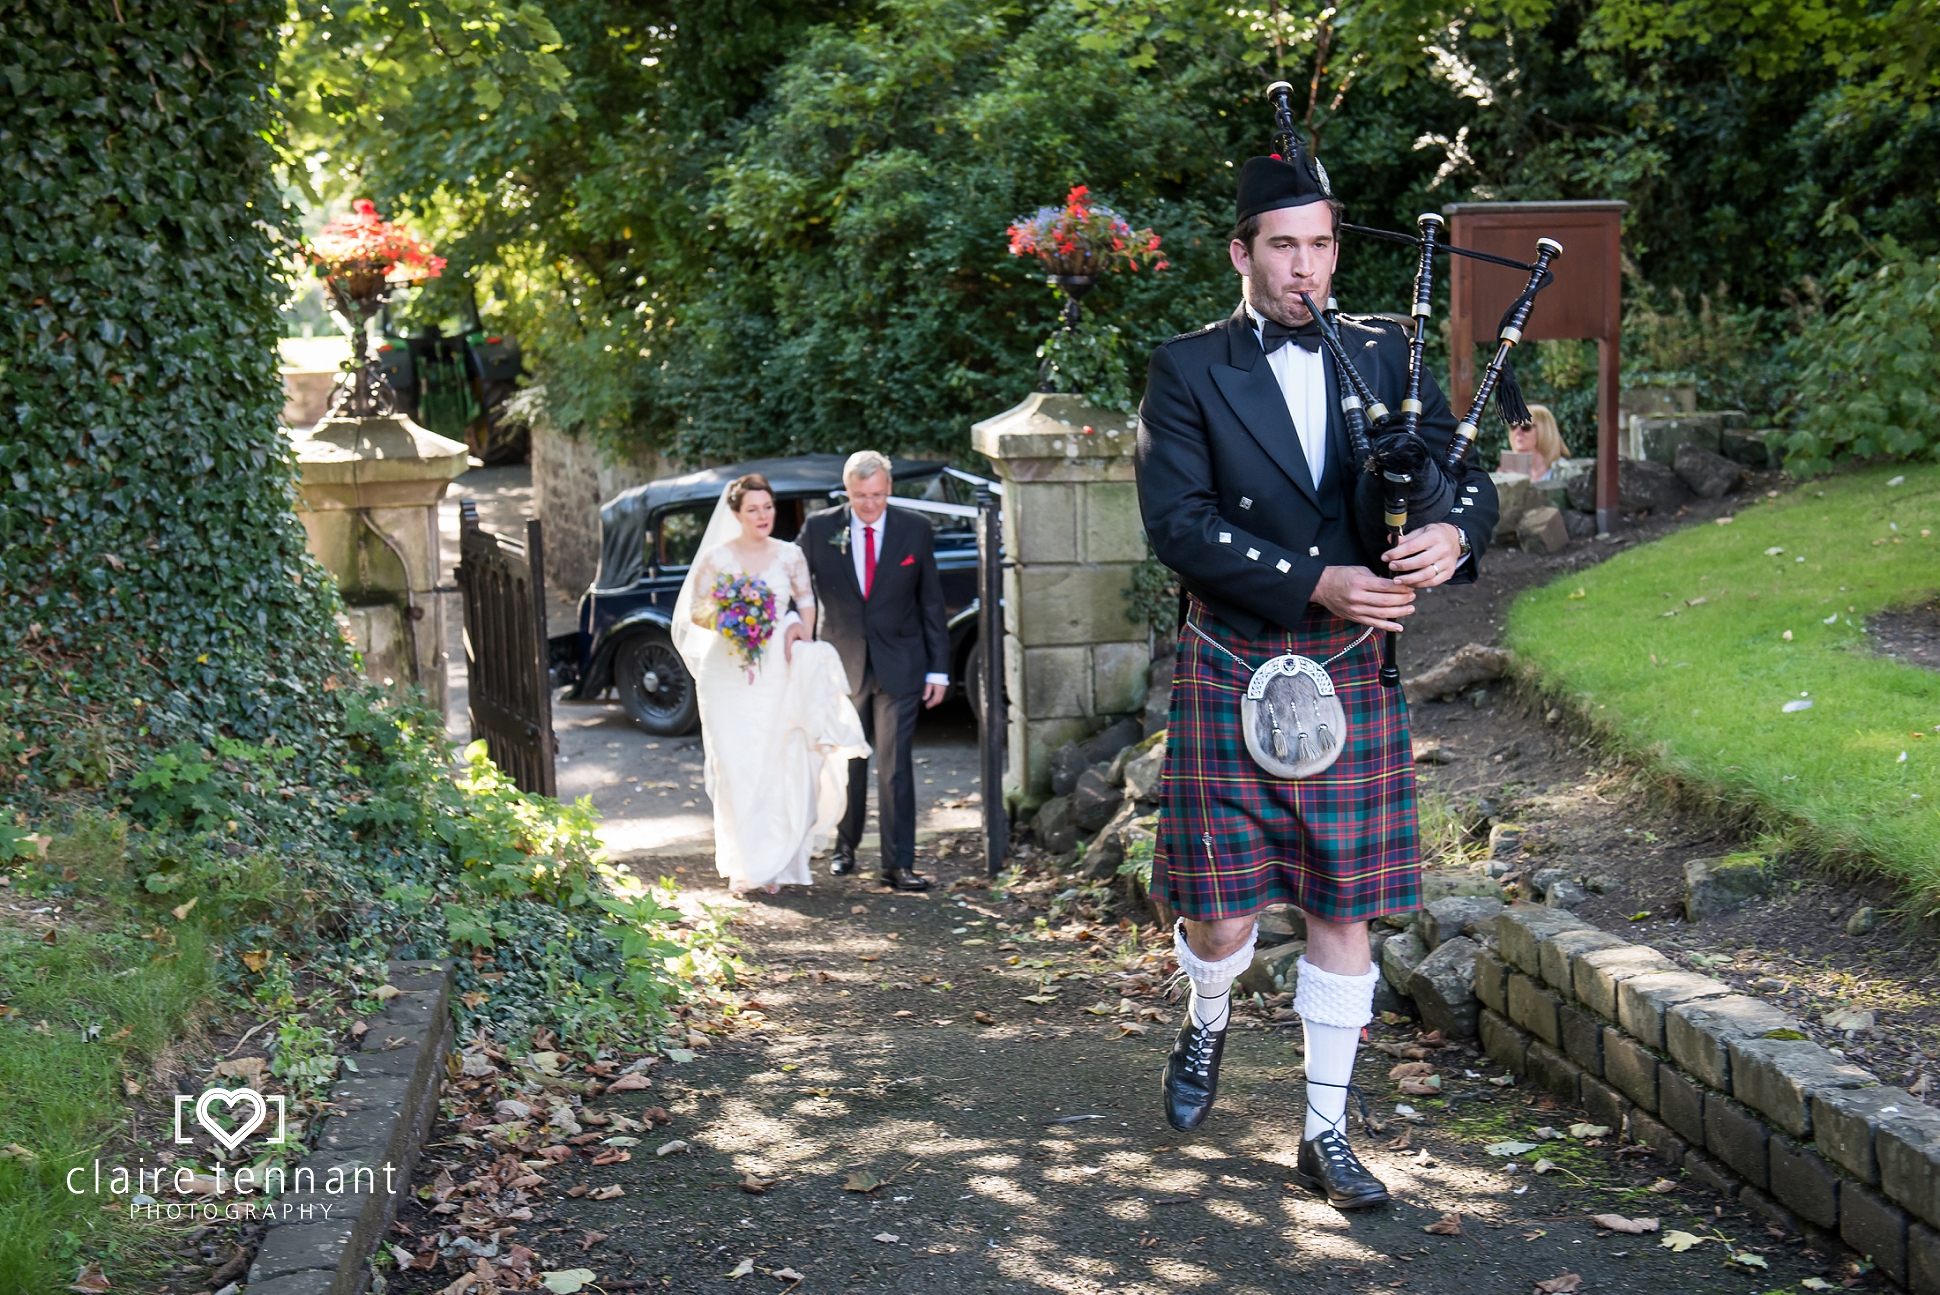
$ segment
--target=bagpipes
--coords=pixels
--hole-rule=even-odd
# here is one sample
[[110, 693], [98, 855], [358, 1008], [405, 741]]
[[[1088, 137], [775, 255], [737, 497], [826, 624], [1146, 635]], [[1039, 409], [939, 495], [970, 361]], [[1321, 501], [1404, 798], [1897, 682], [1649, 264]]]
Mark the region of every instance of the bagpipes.
[[[1419, 249], [1405, 392], [1399, 411], [1391, 411], [1375, 395], [1351, 359], [1340, 337], [1337, 305], [1331, 295], [1323, 311], [1307, 293], [1301, 298], [1320, 328], [1323, 342], [1335, 367], [1350, 450], [1357, 468], [1352, 513], [1364, 546], [1376, 553], [1392, 549], [1408, 531], [1445, 520], [1456, 505], [1455, 481], [1463, 474], [1489, 398], [1496, 396], [1498, 413], [1512, 426], [1528, 422], [1530, 416], [1507, 362], [1512, 347], [1521, 339], [1537, 294], [1554, 279], [1548, 267], [1563, 249], [1550, 238], [1537, 239], [1537, 261], [1526, 263], [1442, 242], [1443, 217], [1426, 212], [1418, 218], [1418, 234], [1411, 235], [1344, 223], [1339, 227], [1361, 235], [1413, 245]], [[1528, 271], [1528, 282], [1497, 327], [1497, 349], [1445, 454], [1438, 461], [1419, 433], [1426, 325], [1430, 316], [1435, 255], [1440, 250]], [[1328, 189], [1317, 160], [1306, 158], [1294, 121], [1290, 83], [1280, 80], [1266, 89], [1276, 117], [1275, 154], [1296, 166], [1307, 165]], [[1395, 632], [1385, 634], [1379, 678], [1383, 687], [1399, 687]]]

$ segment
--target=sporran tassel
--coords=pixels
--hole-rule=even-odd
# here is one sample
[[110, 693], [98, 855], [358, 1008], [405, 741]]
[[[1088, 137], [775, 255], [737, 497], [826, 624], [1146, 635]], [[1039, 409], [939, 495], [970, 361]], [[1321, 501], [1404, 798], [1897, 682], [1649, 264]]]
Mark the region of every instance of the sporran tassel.
[[1320, 754], [1320, 750], [1306, 732], [1302, 730], [1298, 736], [1298, 747], [1299, 759], [1302, 764], [1312, 761]]
[[1272, 729], [1272, 744], [1275, 756], [1283, 760], [1287, 757], [1288, 746], [1285, 734], [1276, 721]]
[[1506, 361], [1501, 365], [1496, 393], [1497, 411], [1505, 424], [1512, 427], [1530, 424], [1532, 418], [1512, 366]]

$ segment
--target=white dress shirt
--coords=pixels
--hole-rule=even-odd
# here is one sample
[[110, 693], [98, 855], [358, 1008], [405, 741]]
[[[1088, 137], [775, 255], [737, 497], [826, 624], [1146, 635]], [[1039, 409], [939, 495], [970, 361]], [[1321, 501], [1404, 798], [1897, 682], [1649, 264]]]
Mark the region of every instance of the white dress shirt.
[[[883, 542], [887, 511], [876, 522], [865, 525], [852, 509], [850, 517], [850, 545], [858, 587], [867, 596], [870, 586], [867, 576], [867, 531], [874, 530], [875, 548], [879, 566], [883, 555]], [[925, 675], [925, 683], [947, 686], [950, 681], [947, 673], [931, 673]]]
[[[1280, 386], [1316, 487], [1321, 481], [1326, 464], [1327, 446], [1327, 396], [1323, 353], [1308, 350], [1289, 340], [1266, 358]], [[1246, 307], [1258, 339], [1263, 335], [1263, 320], [1248, 302]]]

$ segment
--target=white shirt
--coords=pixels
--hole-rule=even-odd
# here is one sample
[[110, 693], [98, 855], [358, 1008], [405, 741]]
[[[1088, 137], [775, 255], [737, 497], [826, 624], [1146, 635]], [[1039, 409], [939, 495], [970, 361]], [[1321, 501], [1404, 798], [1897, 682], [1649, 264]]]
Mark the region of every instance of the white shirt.
[[[887, 510], [876, 522], [865, 525], [851, 509], [850, 522], [850, 546], [858, 587], [867, 594], [870, 586], [867, 577], [867, 542], [866, 531], [873, 530], [876, 554], [879, 564], [882, 557], [884, 532], [887, 516]], [[950, 682], [948, 673], [932, 673], [925, 676], [925, 683], [947, 686]]]
[[[1324, 473], [1327, 451], [1327, 395], [1323, 353], [1319, 351], [1309, 351], [1290, 340], [1266, 357], [1283, 394], [1314, 482], [1318, 486]], [[1262, 318], [1248, 302], [1247, 307], [1257, 338], [1263, 338]]]

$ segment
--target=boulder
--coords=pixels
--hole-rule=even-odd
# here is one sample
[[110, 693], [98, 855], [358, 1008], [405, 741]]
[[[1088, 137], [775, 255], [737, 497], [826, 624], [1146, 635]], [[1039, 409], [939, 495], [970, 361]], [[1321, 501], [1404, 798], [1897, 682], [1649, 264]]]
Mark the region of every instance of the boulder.
[[1544, 897], [1551, 887], [1558, 882], [1569, 879], [1571, 874], [1567, 868], [1559, 867], [1551, 867], [1537, 870], [1530, 879], [1530, 888], [1537, 897]]
[[1768, 470], [1780, 467], [1784, 452], [1785, 430], [1776, 428], [1727, 430], [1721, 435], [1720, 450], [1722, 454], [1755, 470]]
[[1687, 444], [1713, 452], [1719, 448], [1725, 417], [1720, 411], [1707, 411], [1663, 416], [1633, 418], [1631, 425], [1631, 448], [1639, 458], [1670, 466], [1674, 464], [1676, 451]]
[[1295, 990], [1297, 979], [1296, 965], [1306, 946], [1303, 941], [1291, 941], [1256, 949], [1251, 963], [1235, 983], [1242, 994], [1258, 993], [1269, 996]]
[[1142, 725], [1138, 720], [1128, 718], [1116, 722], [1079, 746], [1086, 765], [1108, 764], [1125, 748], [1139, 742], [1144, 735]]
[[1571, 508], [1563, 514], [1567, 532], [1572, 539], [1585, 539], [1592, 538], [1598, 533], [1597, 522], [1594, 512], [1582, 512]]
[[[1620, 511], [1627, 513], [1649, 511], [1668, 512], [1688, 502], [1692, 498], [1689, 490], [1669, 464], [1643, 459], [1619, 460], [1618, 485], [1618, 504]], [[1594, 513], [1597, 473], [1593, 470], [1573, 479], [1567, 484], [1571, 507], [1579, 511]]]
[[1170, 654], [1155, 659], [1148, 669], [1148, 690], [1144, 710], [1144, 733], [1154, 736], [1168, 726], [1170, 697], [1176, 654]]
[[1125, 833], [1138, 816], [1137, 807], [1131, 799], [1124, 799], [1113, 816], [1099, 832], [1086, 851], [1083, 862], [1087, 876], [1097, 880], [1108, 880], [1115, 876], [1125, 857]]
[[1125, 794], [1107, 782], [1102, 772], [1095, 768], [1087, 768], [1079, 778], [1070, 798], [1072, 823], [1082, 832], [1095, 832], [1103, 828], [1118, 811]]
[[1052, 791], [1054, 796], [1069, 796], [1075, 788], [1079, 778], [1089, 766], [1080, 745], [1075, 742], [1067, 742], [1052, 753], [1050, 761]]
[[1258, 939], [1263, 943], [1280, 943], [1292, 940], [1305, 940], [1307, 932], [1306, 914], [1292, 905], [1276, 905], [1263, 910], [1258, 917]]
[[1404, 683], [1403, 690], [1406, 700], [1411, 704], [1453, 696], [1479, 683], [1490, 682], [1499, 678], [1508, 670], [1512, 657], [1508, 650], [1470, 642], [1434, 666]]
[[1681, 445], [1676, 452], [1673, 468], [1678, 477], [1701, 498], [1717, 498], [1737, 488], [1743, 481], [1746, 471], [1743, 465], [1715, 452], [1692, 445]]
[[1047, 853], [1061, 855], [1075, 848], [1078, 838], [1077, 828], [1071, 817], [1071, 798], [1067, 796], [1055, 796], [1041, 805], [1031, 823], [1031, 827], [1039, 848]]
[[1575, 879], [1566, 877], [1557, 879], [1546, 889], [1544, 901], [1547, 907], [1571, 910], [1589, 898], [1589, 891]]
[[1876, 929], [1878, 918], [1877, 910], [1869, 905], [1858, 909], [1848, 918], [1844, 929], [1848, 936], [1863, 936], [1871, 933]]
[[1428, 905], [1417, 921], [1415, 930], [1425, 949], [1433, 952], [1451, 940], [1460, 937], [1471, 922], [1482, 921], [1492, 922], [1504, 905], [1500, 898], [1482, 895], [1444, 897]]
[[1733, 911], [1751, 898], [1770, 894], [1771, 879], [1760, 856], [1750, 854], [1740, 854], [1719, 858], [1702, 858], [1688, 861], [1685, 866], [1686, 894], [1685, 902], [1686, 920], [1695, 923]]
[[1437, 901], [1452, 896], [1484, 896], [1501, 900], [1503, 895], [1501, 886], [1482, 872], [1466, 868], [1424, 868], [1421, 873], [1420, 897], [1424, 906], [1431, 906]]
[[1499, 515], [1493, 536], [1499, 540], [1510, 538], [1515, 534], [1516, 525], [1523, 513], [1545, 502], [1526, 473], [1491, 472], [1490, 476], [1497, 493]]
[[1156, 801], [1166, 759], [1166, 747], [1161, 739], [1143, 754], [1127, 763], [1124, 773], [1124, 786], [1127, 796], [1138, 801]]
[[1513, 860], [1521, 856], [1523, 841], [1526, 830], [1523, 826], [1515, 824], [1496, 824], [1490, 828], [1487, 858], [1494, 860]]
[[1417, 963], [1406, 984], [1407, 993], [1413, 998], [1425, 1025], [1431, 1029], [1438, 1029], [1449, 1039], [1472, 1037], [1477, 1029], [1478, 1005], [1474, 992], [1476, 954], [1481, 946], [1466, 937], [1456, 936]]
[[1380, 951], [1381, 967], [1390, 984], [1405, 991], [1411, 973], [1427, 954], [1420, 939], [1412, 929], [1391, 935], [1383, 944]]
[[1552, 554], [1566, 548], [1570, 541], [1568, 527], [1560, 510], [1550, 506], [1528, 509], [1517, 523], [1516, 533], [1520, 546], [1527, 552], [1538, 555]]

